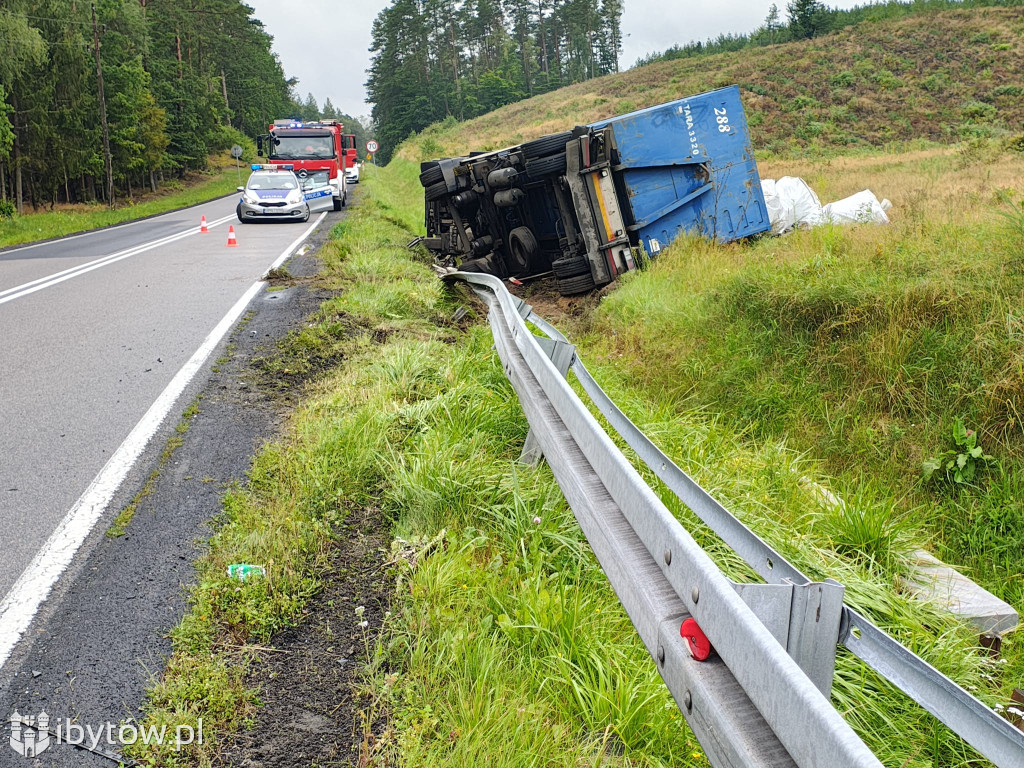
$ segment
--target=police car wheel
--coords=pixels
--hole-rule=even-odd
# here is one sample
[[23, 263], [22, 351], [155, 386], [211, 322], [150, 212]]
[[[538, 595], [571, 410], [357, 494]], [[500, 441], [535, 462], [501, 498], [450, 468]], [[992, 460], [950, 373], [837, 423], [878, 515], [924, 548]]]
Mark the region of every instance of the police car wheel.
[[236, 208], [236, 216], [241, 223], [247, 223], [241, 212], [241, 208], [240, 203]]

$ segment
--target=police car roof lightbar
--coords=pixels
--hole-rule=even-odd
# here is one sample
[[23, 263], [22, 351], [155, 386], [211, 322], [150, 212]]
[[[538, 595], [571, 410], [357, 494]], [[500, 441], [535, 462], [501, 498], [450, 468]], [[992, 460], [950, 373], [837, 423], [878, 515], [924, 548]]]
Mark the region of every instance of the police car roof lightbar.
[[255, 171], [260, 170], [294, 170], [294, 164], [275, 165], [271, 164], [251, 164], [251, 170]]

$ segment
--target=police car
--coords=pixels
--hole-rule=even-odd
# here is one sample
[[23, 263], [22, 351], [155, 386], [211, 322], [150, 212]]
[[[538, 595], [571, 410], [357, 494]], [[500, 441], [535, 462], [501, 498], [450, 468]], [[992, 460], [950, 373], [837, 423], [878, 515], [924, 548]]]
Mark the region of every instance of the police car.
[[331, 189], [326, 180], [313, 175], [301, 180], [294, 171], [292, 165], [260, 165], [254, 164], [247, 185], [237, 188], [242, 194], [236, 209], [237, 218], [243, 223], [262, 220], [279, 220], [308, 221], [311, 213], [333, 208]]

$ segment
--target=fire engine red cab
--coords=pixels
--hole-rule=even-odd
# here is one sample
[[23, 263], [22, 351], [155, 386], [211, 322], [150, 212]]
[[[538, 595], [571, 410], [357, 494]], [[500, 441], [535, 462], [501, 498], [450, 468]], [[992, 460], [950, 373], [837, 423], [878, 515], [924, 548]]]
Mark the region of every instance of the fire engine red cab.
[[269, 134], [257, 137], [258, 156], [266, 157], [269, 165], [290, 165], [301, 180], [313, 175], [320, 181], [326, 181], [331, 186], [334, 210], [339, 211], [347, 202], [346, 169], [356, 162], [356, 147], [354, 134], [343, 134], [343, 125], [335, 120], [322, 120], [313, 122], [285, 119], [275, 121], [269, 128]]

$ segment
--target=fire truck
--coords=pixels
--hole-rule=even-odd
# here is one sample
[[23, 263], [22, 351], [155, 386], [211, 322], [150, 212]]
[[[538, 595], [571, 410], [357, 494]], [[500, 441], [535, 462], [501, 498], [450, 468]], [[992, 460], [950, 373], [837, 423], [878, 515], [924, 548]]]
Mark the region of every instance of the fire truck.
[[291, 119], [275, 120], [269, 127], [269, 134], [257, 136], [257, 152], [260, 157], [266, 157], [269, 165], [289, 165], [303, 182], [311, 176], [318, 182], [327, 182], [332, 189], [333, 205], [335, 212], [347, 204], [346, 169], [356, 162], [357, 149], [354, 134], [343, 134], [343, 125], [335, 120], [322, 120], [315, 122], [306, 122]]

